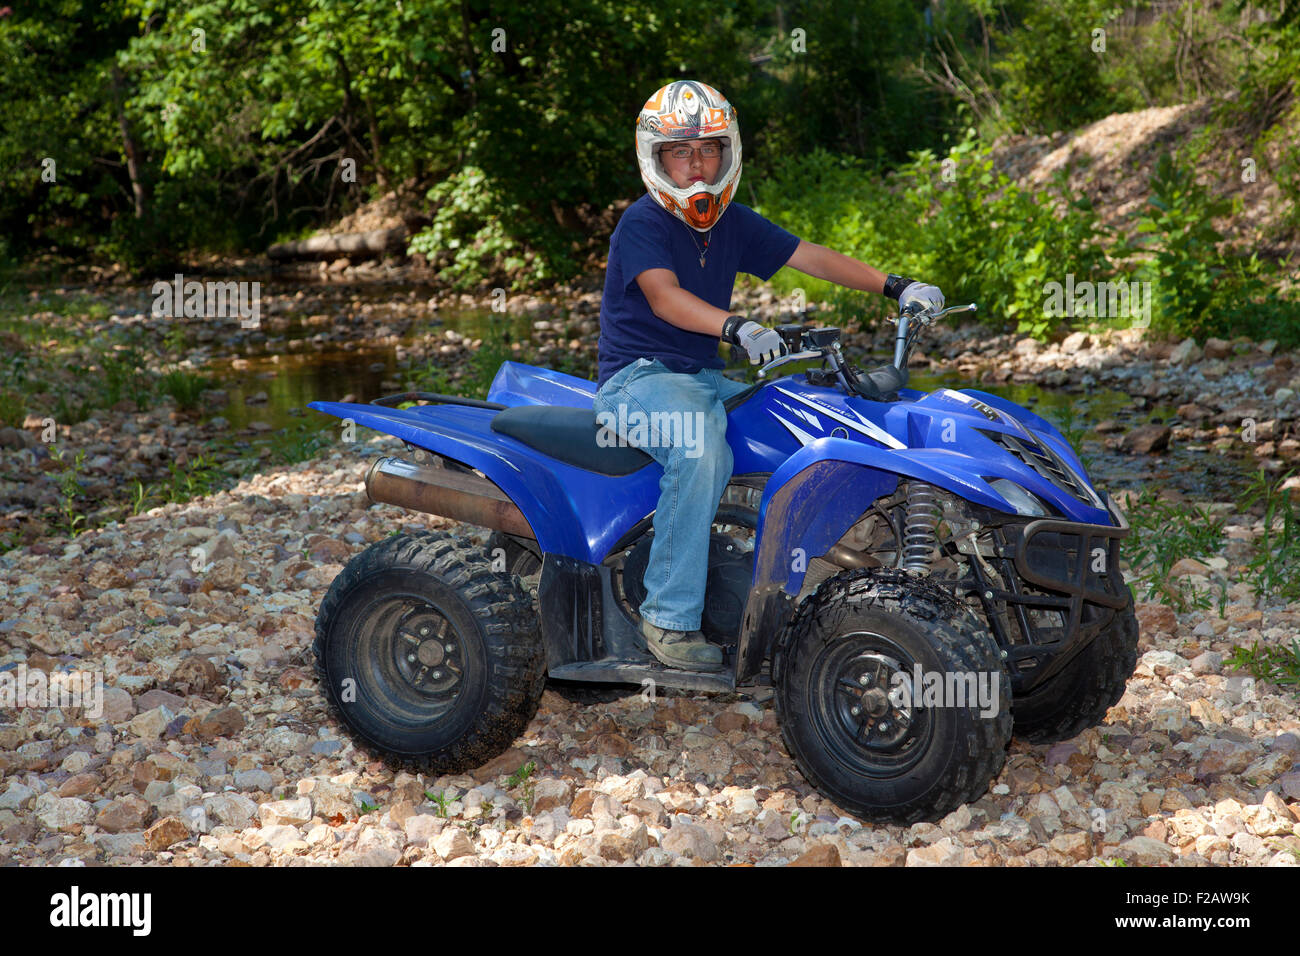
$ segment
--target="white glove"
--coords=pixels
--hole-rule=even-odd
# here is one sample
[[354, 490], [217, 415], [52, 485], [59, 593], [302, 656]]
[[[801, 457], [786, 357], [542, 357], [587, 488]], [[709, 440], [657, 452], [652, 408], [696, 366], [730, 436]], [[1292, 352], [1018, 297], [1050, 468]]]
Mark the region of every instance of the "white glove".
[[724, 324], [722, 335], [723, 340], [744, 348], [748, 355], [751, 364], [766, 363], [786, 353], [785, 345], [778, 333], [755, 322], [746, 320], [739, 316], [730, 316]]
[[900, 313], [913, 313], [919, 311], [936, 312], [943, 309], [945, 302], [943, 294], [937, 286], [931, 285], [916, 281], [904, 288], [899, 298]]

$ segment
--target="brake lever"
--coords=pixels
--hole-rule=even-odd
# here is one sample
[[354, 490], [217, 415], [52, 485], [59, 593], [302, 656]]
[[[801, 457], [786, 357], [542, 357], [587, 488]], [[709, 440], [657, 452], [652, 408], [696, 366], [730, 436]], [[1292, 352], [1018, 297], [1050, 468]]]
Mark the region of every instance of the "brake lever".
[[755, 377], [762, 379], [766, 373], [791, 362], [822, 359], [821, 351], [805, 351], [803, 352], [786, 354], [768, 363], [758, 370]]

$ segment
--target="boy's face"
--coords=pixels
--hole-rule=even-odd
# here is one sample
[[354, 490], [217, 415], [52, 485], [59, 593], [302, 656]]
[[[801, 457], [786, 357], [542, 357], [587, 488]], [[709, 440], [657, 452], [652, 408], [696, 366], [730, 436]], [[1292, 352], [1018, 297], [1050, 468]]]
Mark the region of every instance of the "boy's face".
[[[693, 139], [660, 146], [659, 154], [663, 167], [678, 188], [687, 188], [691, 183], [702, 182], [712, 185], [716, 178], [721, 164], [723, 140], [718, 139]], [[673, 152], [684, 153], [688, 148], [690, 152], [689, 156], [676, 157]], [[702, 155], [712, 151], [712, 156]]]

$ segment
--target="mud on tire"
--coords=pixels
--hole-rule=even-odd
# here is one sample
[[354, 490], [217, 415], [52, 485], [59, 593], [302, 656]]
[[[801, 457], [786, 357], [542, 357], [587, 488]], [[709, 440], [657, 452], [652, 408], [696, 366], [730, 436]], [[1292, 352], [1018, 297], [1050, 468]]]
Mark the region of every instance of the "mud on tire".
[[[983, 795], [1004, 764], [1011, 731], [1010, 680], [995, 641], [976, 615], [934, 584], [897, 570], [857, 569], [828, 578], [802, 605], [778, 642], [773, 658], [776, 706], [786, 746], [806, 778], [826, 796], [867, 821], [907, 824], [936, 819]], [[899, 706], [899, 697], [882, 696], [882, 678], [890, 672], [912, 675], [915, 664], [933, 674], [985, 674], [986, 687], [998, 693], [996, 711], [984, 717], [977, 701], [945, 707]]]
[[365, 748], [410, 766], [443, 774], [476, 768], [509, 747], [534, 716], [545, 682], [545, 656], [531, 602], [511, 574], [492, 572], [489, 557], [446, 532], [419, 532], [384, 539], [353, 558], [331, 584], [316, 620], [315, 668], [329, 704], [349, 733]]
[[1129, 603], [1115, 613], [1109, 625], [1058, 674], [1041, 687], [1026, 695], [1018, 696], [1013, 700], [1012, 710], [1015, 736], [1036, 744], [1051, 743], [1070, 739], [1103, 721], [1108, 710], [1120, 700], [1137, 662], [1138, 627], [1131, 595]]

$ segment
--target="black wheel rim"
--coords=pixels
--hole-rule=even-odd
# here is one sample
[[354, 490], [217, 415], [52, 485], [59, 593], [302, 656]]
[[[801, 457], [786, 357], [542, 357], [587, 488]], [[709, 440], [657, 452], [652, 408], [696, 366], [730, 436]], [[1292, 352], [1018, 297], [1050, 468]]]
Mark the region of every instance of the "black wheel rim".
[[[828, 752], [853, 773], [873, 778], [893, 778], [909, 771], [925, 756], [934, 733], [932, 715], [910, 695], [917, 660], [895, 641], [877, 632], [859, 631], [843, 635], [814, 659], [809, 672], [811, 690], [815, 699], [810, 711], [814, 728]], [[901, 690], [895, 674], [906, 678], [906, 690]]]
[[385, 595], [360, 612], [355, 644], [359, 689], [367, 698], [381, 704], [384, 717], [395, 725], [426, 726], [449, 716], [464, 692], [467, 675], [466, 651], [463, 639], [445, 611], [419, 595], [405, 593]]

